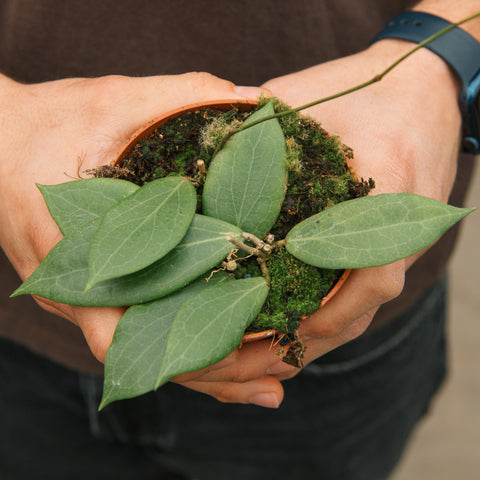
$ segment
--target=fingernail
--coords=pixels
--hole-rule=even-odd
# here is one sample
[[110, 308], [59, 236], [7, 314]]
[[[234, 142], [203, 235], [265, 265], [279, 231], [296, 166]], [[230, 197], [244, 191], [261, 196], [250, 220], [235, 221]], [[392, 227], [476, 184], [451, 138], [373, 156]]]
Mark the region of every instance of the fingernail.
[[289, 365], [282, 361], [281, 361], [277, 363], [268, 368], [266, 372], [267, 375], [275, 375], [292, 372], [292, 371], [296, 368], [290, 365]]
[[252, 396], [248, 401], [249, 403], [268, 408], [279, 408], [279, 403], [277, 395], [274, 393], [262, 393]]
[[241, 96], [249, 99], [256, 100], [261, 93], [263, 93], [263, 90], [257, 87], [241, 86], [236, 86], [235, 85], [234, 90], [237, 94]]

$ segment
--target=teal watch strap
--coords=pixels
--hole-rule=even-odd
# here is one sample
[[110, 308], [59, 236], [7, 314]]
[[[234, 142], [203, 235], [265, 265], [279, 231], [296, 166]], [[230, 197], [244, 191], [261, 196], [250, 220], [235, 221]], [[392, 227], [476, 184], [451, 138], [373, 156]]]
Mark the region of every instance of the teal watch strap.
[[[460, 104], [463, 120], [463, 150], [469, 152], [480, 153], [480, 118], [479, 114], [480, 74], [480, 43], [465, 31], [457, 27], [424, 46], [438, 55], [449, 64], [459, 77], [462, 83], [462, 89], [460, 99]], [[391, 19], [375, 37], [373, 42], [386, 38], [397, 38], [419, 43], [451, 24], [446, 20], [436, 16], [422, 12], [409, 11], [402, 13]]]

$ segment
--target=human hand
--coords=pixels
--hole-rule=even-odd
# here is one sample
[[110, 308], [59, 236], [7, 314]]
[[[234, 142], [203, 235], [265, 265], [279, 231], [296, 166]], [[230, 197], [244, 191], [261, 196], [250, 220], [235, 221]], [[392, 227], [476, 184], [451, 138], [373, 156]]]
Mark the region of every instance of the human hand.
[[[83, 170], [108, 163], [127, 139], [139, 126], [166, 111], [198, 101], [255, 97], [262, 90], [255, 88], [238, 90], [230, 83], [209, 75], [192, 73], [176, 76], [141, 78], [109, 77], [94, 79], [70, 79], [34, 85], [21, 85], [0, 75], [0, 125], [1, 160], [0, 165], [0, 244], [23, 280], [32, 273], [50, 250], [61, 238], [61, 234], [49, 213], [35, 183], [54, 184], [72, 180]], [[40, 306], [69, 320], [81, 328], [94, 355], [103, 362], [117, 323], [124, 310], [117, 308], [83, 308], [64, 305], [37, 298]], [[198, 377], [201, 371], [182, 378]]]
[[[339, 135], [344, 143], [354, 148], [355, 155], [352, 166], [359, 177], [374, 177], [377, 186], [373, 194], [385, 192], [413, 192], [446, 202], [454, 181], [460, 133], [460, 116], [457, 104], [458, 92], [457, 80], [443, 61], [427, 50], [418, 52], [378, 83], [360, 91], [310, 109], [306, 112], [321, 122], [329, 133]], [[397, 296], [402, 291], [406, 269], [419, 255], [383, 267], [355, 270], [341, 289], [324, 307], [302, 323], [300, 330], [301, 337], [307, 347], [304, 360], [305, 364], [357, 337], [367, 328], [379, 306]], [[412, 48], [410, 43], [394, 40], [385, 40], [373, 45], [364, 52], [269, 81], [263, 86], [292, 106], [298, 106], [341, 91], [370, 79]], [[275, 380], [290, 378], [300, 370], [282, 363], [279, 357], [274, 363], [274, 353], [266, 341], [244, 347], [230, 356], [231, 364], [185, 383], [192, 388], [205, 392], [215, 381], [216, 397], [225, 401], [246, 401], [245, 391], [249, 392], [253, 383], [263, 395], [253, 400], [266, 406], [274, 406], [276, 397], [279, 403], [283, 394]]]
[[[457, 80], [443, 61], [427, 50], [421, 50], [395, 69], [380, 82], [354, 93], [310, 109], [306, 112], [321, 122], [329, 133], [339, 135], [344, 143], [354, 148], [355, 155], [352, 166], [359, 177], [374, 177], [377, 186], [372, 194], [387, 192], [412, 192], [447, 202], [455, 176], [460, 134], [460, 116], [457, 104], [458, 92]], [[406, 269], [420, 256], [416, 256], [384, 267], [355, 270], [341, 289], [325, 306], [302, 323], [299, 334], [307, 347], [304, 360], [305, 364], [357, 337], [367, 328], [380, 305], [396, 297], [402, 291]], [[412, 43], [394, 40], [384, 40], [373, 45], [364, 52], [269, 81], [263, 86], [292, 106], [298, 106], [349, 88], [370, 79], [412, 48]], [[295, 375], [300, 371], [281, 362], [272, 363], [273, 353], [265, 342], [239, 350], [240, 358], [229, 366], [209, 373], [189, 384], [199, 390], [209, 382], [217, 380], [222, 390], [216, 397], [228, 401], [242, 401], [244, 387], [250, 384], [253, 378], [258, 389], [272, 394], [270, 406], [274, 406], [273, 395], [282, 393], [272, 379], [286, 379]]]
[[[454, 182], [460, 134], [460, 113], [457, 105], [458, 93], [457, 79], [441, 59], [426, 49], [417, 52], [379, 82], [364, 89], [305, 111], [318, 120], [329, 133], [339, 135], [344, 143], [353, 148], [355, 157], [351, 164], [359, 177], [373, 177], [377, 184], [372, 194], [387, 192], [412, 192], [446, 202]], [[385, 266], [354, 271], [340, 291], [328, 304], [301, 324], [300, 334], [307, 347], [305, 354], [306, 363], [357, 337], [367, 328], [380, 305], [396, 297], [402, 290], [406, 269], [418, 258], [419, 254], [414, 257]], [[364, 52], [267, 82], [264, 86], [293, 106], [298, 106], [343, 90], [370, 79], [412, 48], [412, 43], [396, 40], [384, 40], [373, 45]]]

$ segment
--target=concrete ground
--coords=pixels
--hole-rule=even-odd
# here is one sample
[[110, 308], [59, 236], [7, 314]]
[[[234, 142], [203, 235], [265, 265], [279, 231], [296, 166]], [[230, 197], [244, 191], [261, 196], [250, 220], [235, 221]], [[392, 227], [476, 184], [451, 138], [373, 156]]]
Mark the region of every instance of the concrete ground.
[[475, 480], [480, 478], [480, 287], [480, 165], [477, 165], [475, 176], [467, 202], [467, 206], [477, 206], [479, 210], [470, 215], [464, 223], [461, 239], [449, 268], [450, 274], [450, 372], [449, 377], [426, 419], [419, 425], [401, 462], [391, 480]]

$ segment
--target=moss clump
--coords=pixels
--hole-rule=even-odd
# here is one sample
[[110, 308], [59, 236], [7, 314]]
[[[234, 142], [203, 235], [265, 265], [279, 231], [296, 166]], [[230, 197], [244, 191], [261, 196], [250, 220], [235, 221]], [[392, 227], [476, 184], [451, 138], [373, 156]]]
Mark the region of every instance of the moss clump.
[[[284, 238], [288, 232], [298, 223], [332, 205], [367, 194], [374, 186], [373, 180], [363, 181], [357, 181], [349, 169], [347, 161], [353, 157], [353, 150], [341, 143], [339, 138], [328, 134], [319, 123], [309, 117], [292, 113], [278, 118], [286, 139], [289, 174], [286, 195], [280, 214], [272, 230], [273, 234], [278, 238]], [[289, 106], [277, 99], [273, 99], [275, 112], [289, 111]], [[259, 106], [262, 106], [271, 99], [261, 98]]]
[[263, 275], [259, 265], [255, 258], [251, 258], [246, 260], [239, 259], [237, 262], [237, 266], [234, 272], [235, 279], [240, 279], [254, 277]]
[[299, 322], [302, 318], [315, 312], [319, 307], [321, 300], [328, 292], [338, 276], [338, 271], [321, 269], [305, 264], [288, 253], [284, 246], [277, 245], [267, 261], [267, 265], [271, 280], [269, 295], [261, 313], [251, 327], [254, 332], [267, 328], [275, 328], [281, 333], [287, 334], [293, 340]]

